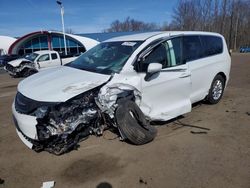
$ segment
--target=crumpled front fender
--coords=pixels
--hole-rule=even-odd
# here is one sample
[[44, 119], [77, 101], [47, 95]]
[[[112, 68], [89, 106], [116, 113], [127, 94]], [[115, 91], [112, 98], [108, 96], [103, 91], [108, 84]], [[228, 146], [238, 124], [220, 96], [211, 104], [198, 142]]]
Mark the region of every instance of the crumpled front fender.
[[[125, 97], [128, 95], [133, 94], [135, 102], [139, 105], [141, 100], [140, 77], [136, 75], [134, 76], [132, 75], [128, 76], [120, 74], [118, 75], [114, 75], [113, 79], [108, 83], [101, 88], [97, 98], [96, 97], [96, 102], [99, 107], [102, 111], [103, 112], [107, 113], [111, 118], [114, 118], [114, 114], [115, 110], [117, 107], [117, 100], [120, 98]], [[118, 83], [115, 81], [119, 80], [120, 82]]]

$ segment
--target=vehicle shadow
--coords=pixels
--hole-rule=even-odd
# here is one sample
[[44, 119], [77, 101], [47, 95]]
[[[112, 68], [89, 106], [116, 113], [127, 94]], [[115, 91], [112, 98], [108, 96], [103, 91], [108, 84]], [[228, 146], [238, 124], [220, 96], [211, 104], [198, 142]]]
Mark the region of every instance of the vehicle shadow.
[[[182, 115], [180, 116], [179, 116], [170, 120], [164, 121], [152, 121], [149, 123], [153, 126], [167, 126], [172, 123], [172, 124], [177, 125], [172, 128], [172, 130], [175, 130], [185, 127], [195, 128], [204, 130], [209, 131], [210, 129], [208, 128], [194, 125], [185, 123], [182, 121], [180, 121], [186, 117]], [[192, 109], [194, 109], [198, 108], [203, 105], [207, 105], [208, 104], [204, 101], [202, 101], [192, 104]], [[192, 133], [193, 133], [195, 134], [196, 133], [192, 131]]]
[[112, 185], [110, 183], [106, 182], [101, 182], [103, 183], [98, 184], [96, 188], [112, 188]]

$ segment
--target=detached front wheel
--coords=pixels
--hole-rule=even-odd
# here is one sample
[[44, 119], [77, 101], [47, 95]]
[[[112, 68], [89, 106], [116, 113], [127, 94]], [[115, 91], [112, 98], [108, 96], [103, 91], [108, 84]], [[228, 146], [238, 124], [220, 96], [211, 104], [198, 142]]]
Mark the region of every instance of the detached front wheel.
[[118, 128], [122, 136], [123, 137], [127, 139], [132, 143], [136, 145], [140, 145], [145, 144], [153, 140], [156, 136], [157, 132], [156, 128], [150, 125], [145, 118], [144, 114], [143, 113], [137, 105], [136, 103], [130, 100], [123, 100], [122, 102], [118, 103], [118, 106], [116, 110], [115, 115], [117, 123]]
[[224, 92], [225, 84], [225, 79], [220, 75], [216, 75], [216, 76], [213, 81], [211, 85], [211, 87], [209, 91], [209, 93], [207, 97], [207, 101], [211, 104], [217, 104], [220, 100], [221, 99]]

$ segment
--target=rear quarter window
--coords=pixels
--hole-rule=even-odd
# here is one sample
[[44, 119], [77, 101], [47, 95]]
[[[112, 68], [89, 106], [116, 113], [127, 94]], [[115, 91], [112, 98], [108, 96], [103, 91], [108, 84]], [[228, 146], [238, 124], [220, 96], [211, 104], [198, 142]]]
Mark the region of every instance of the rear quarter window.
[[203, 56], [206, 57], [222, 53], [223, 51], [223, 44], [222, 39], [221, 37], [213, 36], [200, 36], [200, 37], [203, 47], [204, 52]]

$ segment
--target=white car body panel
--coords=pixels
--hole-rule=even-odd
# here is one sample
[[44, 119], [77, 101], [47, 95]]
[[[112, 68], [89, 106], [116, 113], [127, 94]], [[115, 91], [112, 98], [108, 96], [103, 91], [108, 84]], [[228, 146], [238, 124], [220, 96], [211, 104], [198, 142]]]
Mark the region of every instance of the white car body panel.
[[13, 67], [17, 67], [18, 66], [24, 61], [30, 61], [24, 58], [20, 58], [9, 62], [7, 63], [13, 66]]
[[[58, 65], [58, 58], [60, 61], [60, 57], [58, 53], [56, 54], [57, 58], [56, 59], [52, 59], [52, 54], [50, 54], [50, 63], [49, 67], [59, 66]], [[63, 64], [61, 63], [63, 62], [59, 62], [59, 65]], [[61, 59], [61, 61], [62, 61], [62, 60]]]
[[[46, 68], [57, 67], [63, 65], [72, 61], [76, 59], [77, 57], [62, 58], [62, 60], [60, 57], [57, 51], [44, 50], [42, 51], [36, 51], [35, 53], [39, 54], [39, 56], [35, 59], [34, 64], [35, 62], [38, 71], [40, 71], [42, 69]], [[50, 59], [48, 61], [38, 62], [38, 59], [43, 55], [47, 55], [45, 54], [49, 54]], [[52, 55], [53, 53], [57, 54], [57, 59], [52, 60]]]
[[37, 140], [37, 135], [36, 126], [35, 126], [37, 123], [36, 117], [28, 115], [18, 113], [15, 108], [14, 103], [12, 105], [12, 111], [14, 118], [15, 116], [16, 123], [17, 123], [20, 130], [28, 137], [32, 139]]
[[53, 102], [62, 102], [66, 101], [71, 98], [84, 92], [94, 88], [108, 81], [110, 77], [109, 75], [106, 75], [89, 72], [72, 68], [65, 66], [59, 68], [46, 70], [39, 73], [31, 76], [25, 79], [19, 83], [18, 87], [18, 91], [22, 93], [25, 97], [31, 98], [38, 101]]
[[228, 82], [229, 78], [229, 74], [231, 65], [231, 60], [230, 56], [227, 51], [225, 40], [223, 39], [224, 52], [221, 54], [215, 55], [208, 57], [203, 58], [193, 61], [188, 62], [189, 69], [191, 73], [191, 78], [192, 86], [190, 98], [191, 98], [191, 102], [193, 103], [197, 102], [206, 97], [209, 91], [212, 82], [214, 78], [218, 73], [222, 72], [225, 74], [226, 78], [226, 82]]
[[141, 73], [142, 87], [142, 95], [141, 108], [144, 113], [152, 120], [162, 120], [162, 121], [170, 119], [180, 115], [191, 111], [190, 91], [191, 87], [190, 73], [188, 70], [186, 65], [178, 66], [178, 68], [184, 70], [180, 71], [175, 71], [176, 68], [171, 68], [163, 69], [156, 78], [149, 81], [144, 80], [146, 74]]
[[22, 141], [28, 148], [32, 149], [33, 144], [26, 139], [25, 138], [22, 134], [21, 132], [20, 132], [16, 129], [17, 134]]
[[64, 65], [73, 61], [78, 57], [68, 57], [70, 58], [66, 58], [62, 59], [62, 65]]

